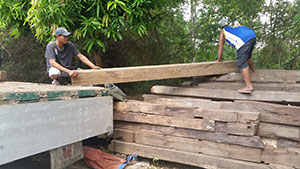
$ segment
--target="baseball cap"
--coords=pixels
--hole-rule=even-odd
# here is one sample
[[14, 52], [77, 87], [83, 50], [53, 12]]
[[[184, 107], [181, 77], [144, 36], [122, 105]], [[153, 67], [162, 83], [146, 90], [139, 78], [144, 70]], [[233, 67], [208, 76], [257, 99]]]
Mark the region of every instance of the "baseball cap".
[[55, 32], [55, 36], [63, 35], [64, 36], [68, 36], [72, 33], [68, 32], [65, 28], [61, 27], [58, 27], [60, 28], [57, 28]]

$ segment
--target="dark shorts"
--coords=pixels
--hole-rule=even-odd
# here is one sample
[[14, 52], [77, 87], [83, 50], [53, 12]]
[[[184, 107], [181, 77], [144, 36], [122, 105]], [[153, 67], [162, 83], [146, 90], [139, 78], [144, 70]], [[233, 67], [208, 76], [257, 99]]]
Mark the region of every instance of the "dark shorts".
[[240, 69], [241, 70], [247, 67], [247, 63], [250, 58], [251, 58], [252, 52], [256, 43], [256, 38], [255, 38], [253, 39], [252, 39], [245, 43], [241, 48], [237, 50], [237, 64]]

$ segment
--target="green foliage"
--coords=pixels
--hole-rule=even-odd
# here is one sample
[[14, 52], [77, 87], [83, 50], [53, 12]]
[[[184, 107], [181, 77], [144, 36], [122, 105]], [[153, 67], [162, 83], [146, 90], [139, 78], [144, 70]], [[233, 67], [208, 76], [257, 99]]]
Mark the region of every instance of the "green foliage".
[[24, 26], [23, 25], [27, 15], [27, 10], [30, 6], [29, 1], [21, 0], [10, 0], [8, 1], [4, 0], [0, 0], [0, 28], [9, 28], [12, 35], [17, 36], [15, 37], [20, 37], [20, 35], [25, 33], [25, 32], [29, 30], [28, 27]]
[[261, 30], [261, 43], [262, 41], [261, 49], [259, 55], [261, 57], [257, 57], [257, 65], [262, 68], [283, 69], [293, 69], [300, 68], [299, 63], [299, 58], [300, 52], [298, 48], [300, 44], [299, 39], [299, 29], [300, 31], [299, 23], [297, 18], [297, 14], [299, 10], [299, 3], [293, 4], [287, 1], [276, 1], [276, 3], [267, 5], [264, 8], [265, 14], [268, 14], [269, 21], [265, 23], [263, 28]]
[[[259, 14], [265, 1], [242, 0], [238, 1], [234, 0], [230, 1], [226, 0], [202, 0], [202, 8], [199, 9], [198, 14], [197, 20], [195, 24], [190, 27], [193, 27], [191, 31], [195, 31], [197, 42], [197, 48], [198, 50], [196, 54], [197, 61], [212, 61], [217, 59], [218, 42], [219, 34], [220, 30], [226, 26], [244, 25], [254, 29], [256, 31], [260, 25]], [[234, 60], [236, 56], [236, 53], [234, 49], [229, 47], [227, 44], [224, 49], [223, 56], [224, 60]]]
[[92, 49], [105, 48], [105, 39], [112, 37], [115, 40], [122, 40], [122, 33], [125, 29], [129, 29], [141, 36], [145, 35], [149, 29], [154, 27], [153, 22], [154, 18], [158, 15], [160, 10], [168, 4], [167, 1], [151, 0], [110, 0], [106, 1], [92, 0], [41, 0], [34, 0], [30, 1], [24, 0], [16, 0], [10, 1], [0, 0], [0, 17], [2, 21], [0, 25], [4, 28], [13, 28], [12, 33], [16, 35], [30, 29], [41, 42], [48, 42], [54, 39], [54, 32], [57, 27], [65, 27], [74, 33], [74, 37], [79, 40], [84, 40], [85, 45], [84, 48], [90, 53]]
[[[13, 79], [38, 82], [47, 81], [47, 79], [33, 78], [24, 75], [34, 66], [34, 73], [39, 72], [38, 77], [42, 76], [47, 78], [44, 74], [45, 65], [44, 56], [44, 46], [34, 42], [33, 36], [44, 43], [56, 39], [53, 35], [56, 28], [61, 25], [74, 33], [69, 39], [74, 42], [79, 49], [83, 48], [86, 55], [97, 53], [103, 57], [104, 67], [132, 66], [192, 62], [195, 56], [196, 62], [215, 61], [217, 56], [219, 32], [225, 26], [243, 25], [253, 28], [257, 36], [257, 43], [253, 55], [255, 66], [261, 68], [300, 69], [300, 49], [300, 1], [296, 0], [293, 4], [287, 0], [277, 1], [273, 4], [265, 4], [265, 0], [194, 0], [197, 7], [195, 22], [185, 20], [181, 4], [185, 0], [110, 0], [106, 1], [90, 0], [34, 0], [30, 1], [24, 0], [0, 0], [0, 27], [18, 38], [17, 40], [11, 40], [6, 33], [1, 35], [0, 55], [4, 60], [4, 65], [1, 69], [9, 70], [9, 73], [13, 72]], [[178, 85], [181, 81], [160, 81], [143, 82], [120, 85], [130, 92], [146, 93], [153, 84], [163, 84]], [[226, 43], [223, 54], [223, 60], [235, 60], [237, 52]]]
[[8, 33], [0, 32], [0, 42], [3, 43], [0, 49], [0, 58], [3, 58], [3, 64], [0, 68], [2, 70], [7, 71], [7, 79], [15, 81], [34, 82], [44, 83], [50, 81], [46, 73], [46, 64], [44, 54], [44, 46], [36, 42], [31, 33], [26, 36], [22, 36], [17, 39], [13, 39], [8, 36]]

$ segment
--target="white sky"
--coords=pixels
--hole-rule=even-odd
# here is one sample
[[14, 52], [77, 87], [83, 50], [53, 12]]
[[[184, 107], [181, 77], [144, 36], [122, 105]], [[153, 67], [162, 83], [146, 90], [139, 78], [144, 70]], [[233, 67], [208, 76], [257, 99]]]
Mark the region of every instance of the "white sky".
[[[182, 6], [183, 11], [185, 15], [184, 16], [186, 17], [184, 17], [186, 21], [190, 20], [190, 1], [186, 1], [188, 2], [186, 3]], [[271, 1], [273, 2], [271, 3], [275, 3], [277, 1], [282, 1], [282, 0], [265, 0], [265, 4], [269, 5]], [[266, 21], [267, 16], [265, 16], [261, 15], [261, 19], [263, 22], [267, 22]], [[283, 0], [284, 1], [288, 1], [293, 2], [296, 0]], [[200, 2], [199, 1], [200, 5], [195, 8], [197, 8], [201, 7], [201, 1]]]

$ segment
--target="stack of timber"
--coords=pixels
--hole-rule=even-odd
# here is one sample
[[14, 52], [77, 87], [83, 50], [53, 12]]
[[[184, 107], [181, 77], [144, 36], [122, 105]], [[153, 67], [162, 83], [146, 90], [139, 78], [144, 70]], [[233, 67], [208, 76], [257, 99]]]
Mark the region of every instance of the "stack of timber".
[[26, 157], [74, 143], [79, 142], [85, 139], [107, 133], [112, 133], [113, 127], [113, 100], [111, 96], [108, 96], [109, 91], [101, 87], [60, 86], [56, 86], [45, 84], [6, 81], [0, 83], [0, 139], [0, 165], [8, 163]]
[[121, 153], [130, 154], [135, 152], [142, 157], [153, 158], [206, 168], [221, 169], [293, 169], [300, 168], [300, 107], [295, 105], [300, 104], [299, 79], [299, 71], [265, 70], [258, 70], [252, 76], [255, 91], [250, 95], [243, 95], [236, 91], [244, 85], [240, 73], [231, 73], [214, 79], [209, 82], [190, 87], [154, 86], [151, 90], [153, 95], [144, 95], [144, 101], [137, 101], [119, 102], [114, 104], [114, 139], [111, 145], [111, 150]]

